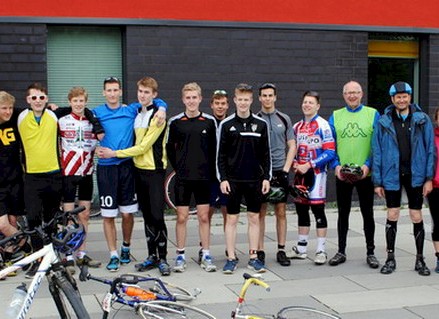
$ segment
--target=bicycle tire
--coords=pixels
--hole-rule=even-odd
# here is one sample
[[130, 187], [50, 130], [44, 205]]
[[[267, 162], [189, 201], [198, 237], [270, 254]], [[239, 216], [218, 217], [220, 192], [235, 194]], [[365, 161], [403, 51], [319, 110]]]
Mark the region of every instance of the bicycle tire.
[[276, 317], [278, 319], [297, 319], [301, 318], [306, 319], [340, 319], [340, 317], [336, 315], [332, 314], [316, 309], [308, 307], [300, 306], [291, 306], [283, 308], [279, 311]]
[[[196, 299], [196, 295], [191, 293], [191, 292], [184, 288], [180, 286], [170, 283], [163, 281], [162, 282], [168, 291], [175, 297], [177, 301], [191, 301], [195, 299]], [[156, 280], [154, 285], [155, 286], [151, 288], [151, 291], [161, 294], [165, 295], [167, 294], [159, 284]]]
[[151, 301], [142, 304], [139, 308], [138, 312], [143, 318], [148, 319], [213, 319], [217, 319], [214, 316], [196, 307], [181, 303], [168, 301]]
[[73, 287], [72, 283], [64, 276], [58, 276], [52, 278], [52, 284], [48, 285], [51, 287], [50, 291], [59, 313], [61, 318], [81, 318], [89, 319], [90, 317], [82, 301], [79, 291]]
[[[176, 211], [175, 199], [174, 188], [176, 172], [172, 170], [172, 172], [168, 174], [166, 178], [164, 183], [165, 195], [165, 201], [168, 207]], [[192, 197], [191, 202], [191, 203], [189, 207], [189, 214], [193, 215], [197, 213], [197, 209], [193, 198]]]

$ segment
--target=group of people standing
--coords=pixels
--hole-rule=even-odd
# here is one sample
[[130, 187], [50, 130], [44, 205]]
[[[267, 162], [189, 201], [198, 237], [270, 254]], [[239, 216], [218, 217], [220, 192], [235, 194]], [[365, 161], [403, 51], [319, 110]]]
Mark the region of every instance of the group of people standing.
[[[439, 134], [420, 107], [411, 103], [412, 89], [406, 82], [396, 82], [389, 90], [392, 103], [381, 116], [375, 109], [362, 104], [363, 91], [359, 82], [351, 81], [343, 86], [344, 107], [334, 111], [328, 121], [318, 115], [321, 99], [318, 92], [306, 91], [302, 98], [303, 119], [293, 125], [290, 117], [276, 108], [277, 88], [273, 83], [263, 83], [257, 90], [261, 109], [256, 114], [251, 111], [254, 89], [246, 83], [240, 83], [234, 88], [233, 101], [237, 110], [229, 113], [229, 94], [224, 90], [214, 90], [210, 100], [212, 115], [200, 111], [202, 88], [195, 82], [185, 84], [181, 91], [184, 111], [166, 120], [167, 104], [158, 97], [158, 83], [152, 77], [144, 77], [137, 82], [137, 101], [128, 105], [121, 104], [122, 85], [117, 77], [104, 79], [103, 92], [106, 103], [91, 110], [87, 108], [87, 92], [81, 87], [72, 88], [68, 96], [70, 108], [48, 108], [47, 90], [39, 83], [32, 84], [27, 91], [28, 110], [14, 110], [15, 99], [7, 92], [0, 92], [0, 232], [8, 237], [17, 231], [16, 216], [26, 213], [30, 229], [52, 216], [62, 200], [65, 211], [74, 208], [76, 198], [87, 209], [78, 216], [80, 221], [87, 230], [93, 184], [93, 156], [98, 154], [97, 179], [104, 232], [110, 256], [106, 269], [118, 272], [120, 265], [131, 263], [130, 245], [134, 222], [133, 213], [140, 209], [143, 215], [147, 251], [145, 260], [135, 265], [137, 272], [157, 268], [164, 277], [173, 272], [184, 272], [187, 266], [185, 249], [191, 197], [195, 198], [199, 226], [200, 248], [198, 259], [201, 268], [208, 272], [217, 271], [210, 249], [210, 229], [213, 212], [218, 205], [223, 215], [227, 258], [222, 270], [226, 275], [236, 271], [239, 260], [235, 247], [237, 228], [242, 200], [245, 200], [248, 223], [249, 260], [246, 266], [256, 272], [266, 272], [264, 241], [267, 202], [273, 203], [276, 220], [277, 247], [276, 260], [281, 266], [289, 266], [292, 259], [307, 259], [311, 221], [309, 210], [315, 217], [317, 244], [314, 257], [314, 264], [337, 266], [347, 260], [346, 249], [353, 190], [357, 190], [366, 244], [366, 264], [373, 269], [381, 266], [375, 255], [374, 193], [385, 199], [388, 209], [386, 229], [387, 258], [380, 272], [388, 275], [396, 269], [395, 244], [402, 188], [406, 189], [417, 254], [414, 269], [421, 275], [429, 275], [430, 271], [424, 262], [423, 251], [425, 233], [421, 210], [424, 197], [428, 196], [434, 226], [438, 208], [439, 174], [435, 172]], [[176, 255], [173, 267], [168, 264], [168, 232], [164, 217], [164, 182], [168, 161], [176, 172], [175, 201], [177, 209], [176, 232]], [[326, 189], [328, 169], [335, 169], [338, 214], [338, 252], [328, 260], [325, 246], [328, 225], [325, 213]], [[298, 218], [298, 240], [291, 250], [286, 248], [287, 233], [286, 206], [291, 185], [300, 186], [307, 196], [293, 196]], [[102, 263], [88, 256], [85, 243], [75, 256], [65, 256], [68, 266], [87, 263], [90, 267], [99, 267]], [[354, 179], [344, 174], [341, 167], [354, 164], [361, 168], [361, 175]], [[115, 219], [120, 213], [122, 218], [122, 243], [119, 254]], [[434, 227], [432, 235], [438, 263], [435, 270], [439, 273], [439, 231]], [[43, 246], [36, 238], [32, 238], [32, 246], [35, 251]], [[31, 279], [38, 267], [36, 262], [26, 274]], [[275, 189], [281, 193], [273, 202], [272, 195]], [[24, 155], [24, 185], [23, 178], [21, 155]]]

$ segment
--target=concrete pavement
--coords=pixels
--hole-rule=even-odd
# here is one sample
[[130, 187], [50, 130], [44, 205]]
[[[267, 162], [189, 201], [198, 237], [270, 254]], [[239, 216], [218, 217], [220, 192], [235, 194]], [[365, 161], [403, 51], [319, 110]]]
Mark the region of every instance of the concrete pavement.
[[[358, 208], [354, 208], [351, 214], [346, 263], [333, 268], [327, 265], [317, 266], [312, 261], [316, 245], [314, 226], [313, 222], [307, 260], [293, 260], [291, 267], [283, 267], [276, 263], [275, 258], [276, 247], [275, 216], [267, 216], [266, 237], [267, 266], [268, 270], [262, 277], [272, 286], [270, 292], [255, 286], [250, 288], [247, 298], [248, 309], [259, 309], [266, 313], [274, 313], [282, 307], [289, 305], [305, 305], [335, 313], [345, 319], [380, 318], [396, 318], [403, 319], [426, 318], [431, 319], [439, 317], [439, 274], [434, 273], [435, 261], [431, 240], [431, 224], [428, 209], [424, 209], [426, 232], [425, 252], [426, 261], [432, 272], [431, 276], [423, 277], [414, 272], [415, 250], [412, 228], [407, 209], [403, 209], [398, 227], [396, 250], [397, 270], [393, 275], [384, 275], [366, 265], [365, 244], [362, 232], [362, 219]], [[225, 262], [222, 218], [219, 213], [213, 217], [211, 251], [219, 270], [214, 273], [206, 273], [195, 263], [199, 247], [196, 216], [190, 218], [186, 254], [189, 263], [185, 273], [172, 273], [166, 280], [190, 289], [199, 288], [203, 291], [192, 304], [210, 312], [218, 318], [230, 318], [230, 314], [235, 305], [237, 294], [243, 281], [242, 274], [249, 271], [246, 267], [248, 259], [247, 230], [247, 222], [245, 214], [241, 214], [237, 239], [237, 249], [240, 260], [237, 271], [232, 275], [223, 275], [221, 270]], [[79, 285], [86, 306], [93, 318], [101, 318], [100, 301], [109, 287], [98, 283], [90, 281]], [[94, 258], [102, 260], [104, 265], [108, 262], [108, 254], [100, 220], [96, 219], [91, 221], [89, 237], [89, 254]], [[38, 293], [29, 317], [34, 318], [58, 318], [55, 307], [45, 282]], [[385, 258], [384, 229], [385, 219], [385, 209], [378, 205], [375, 209], [376, 223], [376, 255], [382, 264]], [[132, 244], [132, 253], [140, 262], [145, 256], [145, 239], [142, 220], [139, 216], [136, 220]], [[11, 291], [21, 282], [30, 282], [21, 272], [17, 277], [9, 278], [5, 281], [0, 282], [0, 309], [4, 309], [11, 297]], [[335, 254], [337, 249], [336, 210], [327, 208], [328, 226], [327, 250], [329, 259]], [[169, 235], [169, 262], [172, 266], [175, 255], [175, 225], [174, 216], [167, 216]], [[292, 212], [288, 212], [288, 250], [297, 240], [297, 216]], [[134, 271], [134, 262], [122, 267], [118, 273], [109, 273], [103, 268], [89, 270], [95, 275], [111, 278], [115, 275]], [[113, 312], [110, 317], [123, 318], [133, 318], [137, 317], [128, 309], [124, 308], [119, 313]], [[158, 270], [154, 269], [148, 273], [159, 276]]]

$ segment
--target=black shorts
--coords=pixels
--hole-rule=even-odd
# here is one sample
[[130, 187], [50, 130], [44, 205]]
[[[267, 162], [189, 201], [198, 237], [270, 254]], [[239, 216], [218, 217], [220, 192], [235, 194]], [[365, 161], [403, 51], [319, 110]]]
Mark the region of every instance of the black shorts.
[[103, 217], [117, 217], [119, 210], [124, 213], [134, 213], [138, 211], [138, 207], [135, 190], [135, 183], [133, 174], [134, 168], [132, 161], [128, 160], [118, 165], [97, 165], [97, 180], [99, 192], [101, 213]]
[[228, 214], [238, 214], [240, 211], [242, 199], [244, 197], [246, 204], [248, 212], [259, 213], [261, 208], [262, 200], [262, 181], [254, 182], [232, 182], [228, 181], [231, 189], [228, 199], [227, 206]]
[[200, 205], [209, 204], [210, 196], [210, 181], [180, 180], [176, 175], [176, 180], [174, 185], [175, 199], [175, 206], [189, 206], [191, 199], [193, 193], [196, 205]]
[[23, 186], [23, 182], [21, 179], [17, 179], [6, 186], [0, 188], [0, 216], [7, 215], [19, 216], [24, 215], [24, 209]]
[[66, 203], [71, 203], [75, 202], [76, 194], [79, 201], [91, 201], [93, 194], [93, 175], [87, 175], [85, 176], [63, 176], [63, 201]]
[[409, 209], [419, 210], [422, 209], [423, 201], [423, 186], [417, 187], [411, 187], [411, 175], [400, 176], [400, 183], [401, 187], [398, 191], [393, 191], [385, 190], [386, 204], [387, 208], [398, 208], [401, 206], [401, 202], [402, 186], [406, 191], [408, 199], [408, 203]]
[[222, 206], [226, 206], [227, 202], [227, 196], [221, 192], [220, 187], [220, 185], [218, 181], [212, 181], [210, 185], [210, 199], [209, 203], [211, 207], [219, 208]]

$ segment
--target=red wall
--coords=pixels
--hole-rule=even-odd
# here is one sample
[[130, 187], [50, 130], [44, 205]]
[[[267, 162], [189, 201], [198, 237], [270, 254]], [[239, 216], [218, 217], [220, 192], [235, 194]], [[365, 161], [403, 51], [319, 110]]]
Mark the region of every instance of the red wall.
[[84, 0], [65, 1], [61, 0], [46, 0], [34, 1], [12, 0], [3, 0], [0, 10], [0, 16], [61, 17], [114, 18], [195, 20], [231, 21], [248, 22], [302, 23], [321, 24], [412, 27], [421, 28], [439, 28], [439, 0], [308, 0], [219, 0], [215, 1], [207, 0]]

